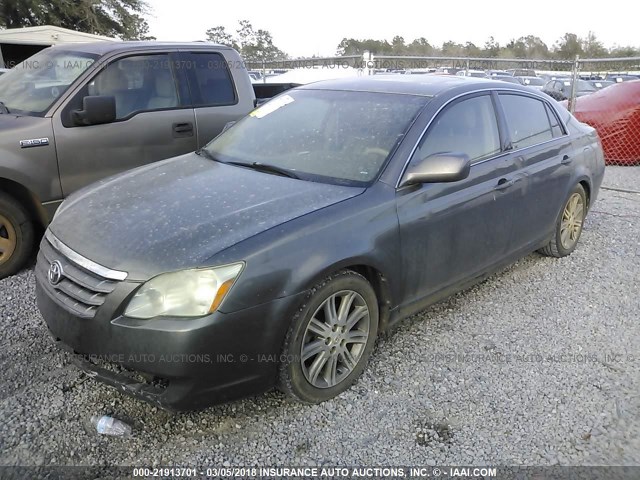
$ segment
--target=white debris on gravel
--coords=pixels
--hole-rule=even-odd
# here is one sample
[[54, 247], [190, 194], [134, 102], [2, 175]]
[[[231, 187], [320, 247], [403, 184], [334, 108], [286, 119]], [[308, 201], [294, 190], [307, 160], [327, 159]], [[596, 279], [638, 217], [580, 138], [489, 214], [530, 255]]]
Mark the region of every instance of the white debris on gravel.
[[[292, 404], [274, 393], [194, 413], [174, 415], [123, 395], [84, 376], [54, 344], [35, 306], [32, 268], [0, 282], [0, 465], [314, 465], [559, 464], [639, 464], [640, 460], [640, 337], [638, 282], [640, 278], [640, 194], [603, 190], [587, 221], [578, 249], [568, 259], [550, 259], [534, 253], [487, 281], [403, 322], [390, 334], [381, 339], [365, 373], [352, 389], [334, 400], [315, 406]], [[133, 424], [134, 436], [126, 438], [98, 437], [87, 420], [94, 414], [112, 414]], [[640, 168], [607, 168], [606, 186], [640, 190]]]

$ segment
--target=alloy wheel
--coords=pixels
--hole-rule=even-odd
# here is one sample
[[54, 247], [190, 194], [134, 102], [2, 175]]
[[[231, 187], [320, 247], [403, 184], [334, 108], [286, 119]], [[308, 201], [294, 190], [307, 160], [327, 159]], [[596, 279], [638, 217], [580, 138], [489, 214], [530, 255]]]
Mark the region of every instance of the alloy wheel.
[[6, 217], [0, 214], [0, 265], [4, 264], [10, 259], [16, 248], [17, 244], [17, 238], [15, 229]]
[[577, 242], [581, 232], [584, 219], [584, 201], [582, 196], [578, 193], [573, 193], [566, 205], [562, 217], [560, 233], [560, 238], [563, 248], [569, 250], [573, 248]]
[[316, 388], [330, 388], [339, 384], [354, 370], [364, 353], [370, 332], [370, 315], [366, 302], [360, 294], [351, 290], [344, 290], [336, 293], [327, 298], [318, 308], [313, 315], [306, 328], [301, 349], [301, 362], [302, 370], [307, 381]]

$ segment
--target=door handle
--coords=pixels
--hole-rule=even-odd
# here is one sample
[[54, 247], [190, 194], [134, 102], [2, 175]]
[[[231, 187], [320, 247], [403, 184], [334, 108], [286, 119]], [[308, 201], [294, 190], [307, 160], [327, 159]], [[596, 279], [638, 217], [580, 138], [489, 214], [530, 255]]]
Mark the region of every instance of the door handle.
[[174, 138], [183, 137], [190, 137], [194, 135], [194, 130], [192, 122], [183, 122], [181, 123], [175, 123], [172, 125], [173, 135]]
[[494, 190], [502, 191], [512, 187], [513, 186], [517, 183], [523, 180], [524, 177], [519, 175], [514, 177], [510, 179], [505, 178], [501, 178], [498, 182], [498, 183], [494, 188]]
[[568, 165], [572, 162], [572, 158], [568, 155], [564, 155], [561, 161], [561, 164], [564, 165]]
[[514, 185], [515, 181], [512, 179], [513, 180], [509, 180], [506, 178], [501, 178], [498, 182], [494, 189], [500, 191], [505, 190], [509, 188]]

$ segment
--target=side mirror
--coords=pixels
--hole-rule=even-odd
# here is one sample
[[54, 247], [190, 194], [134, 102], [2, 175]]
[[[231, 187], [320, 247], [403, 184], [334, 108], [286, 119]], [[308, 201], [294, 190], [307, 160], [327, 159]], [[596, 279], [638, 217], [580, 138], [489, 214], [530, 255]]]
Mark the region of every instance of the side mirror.
[[462, 180], [468, 177], [470, 172], [470, 162], [469, 158], [466, 154], [454, 153], [438, 153], [429, 156], [409, 168], [406, 173], [400, 187], [416, 184], [447, 182], [454, 182]]
[[72, 117], [74, 124], [82, 126], [93, 125], [108, 123], [115, 121], [116, 117], [116, 108], [115, 97], [111, 96], [87, 96], [83, 98], [83, 110], [76, 110], [72, 112]]

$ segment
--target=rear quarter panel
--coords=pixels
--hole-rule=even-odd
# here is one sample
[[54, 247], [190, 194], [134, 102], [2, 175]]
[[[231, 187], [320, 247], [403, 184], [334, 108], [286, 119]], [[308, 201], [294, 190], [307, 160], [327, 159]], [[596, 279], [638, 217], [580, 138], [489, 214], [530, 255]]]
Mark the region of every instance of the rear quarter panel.
[[[576, 157], [572, 180], [569, 187], [569, 191], [579, 182], [584, 182], [588, 183], [589, 209], [597, 198], [604, 175], [605, 169], [604, 155], [601, 141], [595, 129], [588, 125], [580, 122], [566, 110], [560, 107], [559, 110], [571, 136]], [[566, 192], [567, 197], [570, 192]]]

